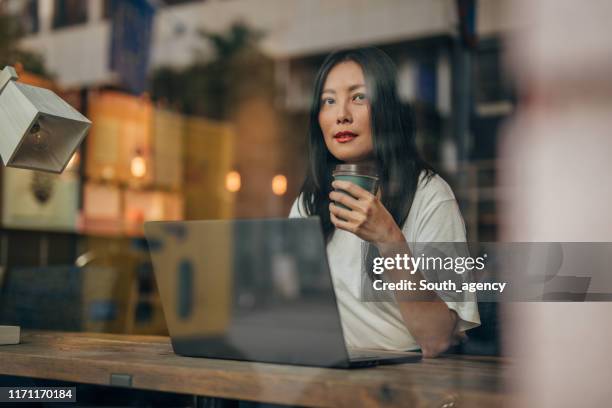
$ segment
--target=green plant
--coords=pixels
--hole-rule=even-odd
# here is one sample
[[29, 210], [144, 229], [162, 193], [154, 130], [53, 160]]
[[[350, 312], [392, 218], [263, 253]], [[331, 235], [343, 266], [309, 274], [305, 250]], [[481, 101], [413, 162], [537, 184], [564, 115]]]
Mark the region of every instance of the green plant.
[[51, 75], [45, 70], [43, 57], [35, 53], [19, 49], [18, 42], [23, 34], [18, 21], [14, 16], [8, 15], [0, 15], [0, 68], [9, 65], [13, 66], [20, 62], [26, 71], [39, 75], [46, 78], [51, 78]]
[[224, 119], [228, 116], [239, 101], [254, 95], [271, 95], [273, 87], [273, 62], [258, 50], [258, 42], [264, 34], [250, 28], [243, 23], [234, 23], [226, 33], [215, 33], [204, 30], [199, 31], [202, 40], [211, 46], [213, 57], [207, 59], [203, 52], [196, 53], [193, 64], [183, 69], [175, 69], [164, 67], [157, 69], [153, 74], [151, 86], [153, 100], [166, 104], [186, 114], [198, 115], [216, 119]]

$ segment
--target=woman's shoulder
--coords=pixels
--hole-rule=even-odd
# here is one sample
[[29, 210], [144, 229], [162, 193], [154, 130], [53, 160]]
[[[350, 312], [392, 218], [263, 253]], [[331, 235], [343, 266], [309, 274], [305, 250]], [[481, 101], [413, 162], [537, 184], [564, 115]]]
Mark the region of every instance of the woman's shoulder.
[[294, 218], [307, 217], [307, 213], [304, 205], [303, 198], [303, 193], [300, 193], [293, 203], [288, 217], [290, 218]]
[[449, 184], [437, 173], [429, 173], [424, 170], [419, 174], [419, 181], [415, 195], [414, 200], [430, 203], [436, 203], [449, 200], [455, 200], [455, 196]]

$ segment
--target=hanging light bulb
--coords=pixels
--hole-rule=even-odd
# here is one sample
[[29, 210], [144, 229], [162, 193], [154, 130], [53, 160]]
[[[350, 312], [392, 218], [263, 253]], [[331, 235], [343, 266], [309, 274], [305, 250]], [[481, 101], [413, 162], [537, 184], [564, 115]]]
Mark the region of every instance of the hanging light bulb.
[[39, 152], [47, 152], [49, 148], [49, 143], [50, 133], [41, 125], [40, 120], [32, 126], [29, 132], [28, 139], [29, 145], [35, 150]]
[[147, 169], [146, 162], [139, 148], [135, 155], [132, 159], [130, 165], [131, 174], [137, 178], [141, 178], [145, 176]]

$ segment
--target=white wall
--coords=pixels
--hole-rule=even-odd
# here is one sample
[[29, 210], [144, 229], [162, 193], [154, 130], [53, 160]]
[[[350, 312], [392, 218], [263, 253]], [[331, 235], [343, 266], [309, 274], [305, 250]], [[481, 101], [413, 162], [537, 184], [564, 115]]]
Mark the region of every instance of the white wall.
[[[183, 66], [191, 62], [197, 49], [205, 55], [211, 55], [198, 35], [198, 28], [214, 31], [226, 30], [232, 23], [239, 20], [268, 33], [261, 44], [265, 52], [276, 58], [288, 58], [325, 52], [335, 48], [354, 45], [379, 44], [453, 32], [455, 25], [455, 2], [451, 0], [388, 0], [382, 1], [360, 0], [243, 0], [221, 1], [210, 0], [161, 8], [155, 17], [151, 63], [152, 68], [164, 65]], [[40, 0], [41, 32], [24, 39], [22, 45], [43, 54], [48, 69], [56, 74], [60, 86], [71, 87], [111, 82], [113, 77], [109, 69], [110, 27], [108, 21], [101, 20], [101, 0], [89, 0], [89, 20], [87, 24], [51, 31], [52, 0]], [[500, 22], [498, 0], [484, 0], [479, 3], [483, 16], [479, 16], [479, 28], [491, 33]]]
[[[254, 27], [265, 30], [268, 34], [262, 44], [265, 51], [274, 57], [289, 57], [321, 52], [338, 47], [357, 44], [378, 43], [425, 36], [448, 31], [453, 14], [450, 0], [388, 0], [383, 2], [360, 0], [339, 0], [332, 2], [321, 0], [298, 1], [278, 0], [235, 0], [198, 2], [162, 8], [155, 18], [152, 58], [152, 67], [163, 65], [183, 66], [192, 60], [195, 50], [200, 49], [207, 54], [197, 33], [199, 28], [215, 31], [226, 30], [234, 21], [241, 20]], [[48, 69], [56, 74], [60, 85], [68, 87], [108, 82], [113, 78], [108, 68], [108, 50], [110, 39], [109, 22], [100, 20], [101, 8], [97, 3], [102, 0], [89, 0], [90, 18], [87, 24], [51, 31], [49, 22], [52, 4], [49, 0], [41, 0], [41, 32], [23, 40], [23, 47], [43, 53]]]
[[511, 2], [510, 0], [479, 0], [478, 3], [477, 28], [478, 32], [481, 37], [488, 37], [506, 33], [515, 29], [517, 25], [515, 16], [510, 12]]

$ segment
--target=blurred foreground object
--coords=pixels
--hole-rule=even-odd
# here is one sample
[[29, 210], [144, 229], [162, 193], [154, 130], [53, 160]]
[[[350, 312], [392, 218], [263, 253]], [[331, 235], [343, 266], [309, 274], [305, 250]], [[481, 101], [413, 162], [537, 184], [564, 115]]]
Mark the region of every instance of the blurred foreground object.
[[[612, 127], [612, 84], [609, 73], [612, 68], [612, 55], [610, 51], [609, 26], [612, 21], [612, 3], [603, 1], [583, 3], [566, 0], [520, 0], [511, 4], [511, 13], [518, 25], [510, 40], [509, 64], [518, 82], [521, 98], [518, 114], [507, 130], [501, 154], [509, 165], [503, 169], [504, 182], [513, 187], [513, 194], [505, 213], [504, 240], [513, 241], [572, 242], [612, 242], [612, 212], [609, 205], [612, 200], [612, 139], [609, 134]], [[593, 303], [538, 303], [508, 305], [506, 309], [510, 325], [504, 340], [509, 353], [517, 358], [516, 373], [511, 377], [523, 396], [516, 406], [545, 407], [587, 407], [610, 406], [612, 369], [610, 342], [612, 338], [612, 304], [603, 302]], [[611, 276], [592, 276], [608, 286], [612, 285]]]
[[13, 67], [7, 66], [0, 73], [0, 154], [5, 165], [15, 167], [57, 173], [61, 173], [64, 169], [87, 133], [91, 122], [50, 90], [16, 82], [17, 74]]
[[[89, 130], [91, 122], [53, 92], [49, 90], [16, 82], [18, 75], [13, 67], [7, 66], [0, 73], [0, 155], [6, 166], [58, 173], [63, 171]], [[19, 326], [0, 326], [0, 344], [19, 344], [20, 332]]]

